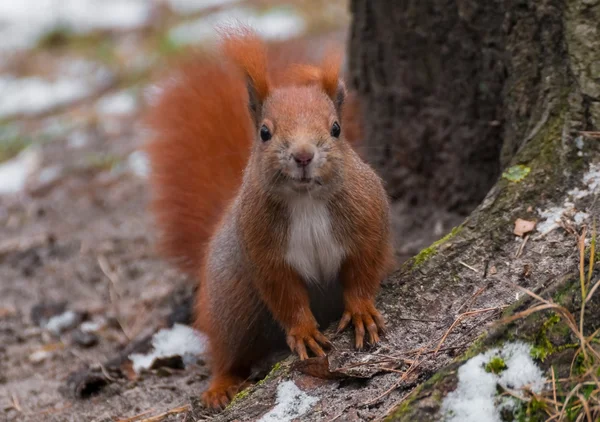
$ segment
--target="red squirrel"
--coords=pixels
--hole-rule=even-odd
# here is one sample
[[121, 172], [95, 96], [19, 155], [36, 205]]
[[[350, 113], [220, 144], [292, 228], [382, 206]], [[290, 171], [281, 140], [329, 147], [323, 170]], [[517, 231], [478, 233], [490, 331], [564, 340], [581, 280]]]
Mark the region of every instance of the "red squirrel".
[[208, 408], [223, 409], [237, 392], [246, 387], [252, 365], [285, 344], [303, 360], [310, 354], [324, 356], [330, 341], [318, 330], [339, 319], [338, 331], [354, 324], [356, 348], [362, 348], [366, 340], [375, 345], [384, 329], [384, 320], [373, 303], [379, 286], [394, 264], [388, 199], [380, 178], [357, 154], [347, 138], [345, 127], [357, 138], [361, 130], [346, 118], [357, 116], [355, 101], [348, 107], [346, 86], [340, 77], [340, 54], [328, 54], [320, 65], [278, 61], [276, 55], [251, 29], [236, 29], [224, 33], [218, 52], [181, 65], [149, 111], [148, 121], [153, 134], [147, 148], [151, 165], [152, 208], [160, 234], [160, 250], [199, 280], [195, 309], [196, 328], [208, 335], [212, 381], [201, 399]]

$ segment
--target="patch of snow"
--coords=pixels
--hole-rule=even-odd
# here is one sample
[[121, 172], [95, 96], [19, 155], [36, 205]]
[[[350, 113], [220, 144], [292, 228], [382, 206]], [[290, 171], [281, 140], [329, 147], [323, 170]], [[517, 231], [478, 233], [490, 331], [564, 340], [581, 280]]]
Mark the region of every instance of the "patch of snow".
[[[441, 411], [446, 422], [501, 422], [500, 411], [501, 406], [507, 406], [506, 402], [498, 403], [496, 397], [498, 385], [511, 391], [518, 396], [525, 387], [536, 393], [540, 393], [543, 389], [546, 381], [542, 371], [535, 363], [530, 355], [530, 346], [521, 342], [507, 343], [500, 349], [491, 349], [470, 359], [458, 369], [458, 387], [446, 396], [443, 402]], [[507, 368], [499, 374], [485, 372], [485, 365], [495, 356], [502, 358]]]
[[578, 136], [575, 140], [576, 147], [580, 150], [583, 149], [584, 145], [584, 141], [582, 136]]
[[51, 166], [43, 169], [39, 172], [38, 176], [38, 180], [41, 184], [45, 184], [52, 183], [60, 177], [62, 170], [60, 166]]
[[537, 230], [542, 236], [559, 227], [559, 222], [562, 217], [570, 217], [577, 225], [581, 225], [589, 216], [587, 213], [576, 210], [574, 204], [570, 201], [584, 198], [597, 192], [600, 185], [600, 163], [592, 163], [587, 171], [583, 176], [582, 181], [585, 186], [584, 188], [574, 188], [567, 193], [568, 197], [562, 206], [557, 206], [539, 211], [540, 216], [544, 219], [537, 224]]
[[179, 14], [186, 14], [203, 11], [203, 10], [218, 6], [224, 6], [235, 3], [239, 2], [241, 0], [168, 0], [168, 4], [173, 11]]
[[586, 188], [582, 190], [577, 188], [570, 191], [568, 193], [575, 198], [580, 199], [587, 196], [595, 193], [600, 185], [600, 163], [591, 164], [588, 170], [584, 175], [582, 180]]
[[148, 21], [151, 13], [152, 2], [140, 0], [1, 0], [0, 5], [0, 37], [3, 41], [0, 45], [0, 51], [6, 51], [17, 50], [30, 47], [44, 34], [57, 28], [64, 28], [79, 33], [84, 33], [95, 30], [128, 29], [140, 27]]
[[533, 360], [530, 354], [531, 346], [522, 342], [508, 343], [501, 349], [495, 353], [503, 358], [507, 367], [500, 375], [499, 384], [506, 389], [513, 390], [513, 393], [519, 395], [521, 389], [526, 387], [535, 393], [540, 393], [543, 389], [546, 382], [543, 372], [536, 364]]
[[79, 328], [84, 332], [91, 333], [99, 331], [106, 326], [106, 322], [103, 320], [95, 320], [91, 321], [87, 321], [82, 323]]
[[18, 114], [37, 114], [51, 109], [58, 106], [67, 104], [81, 99], [90, 94], [90, 87], [85, 81], [68, 78], [59, 79], [52, 82], [36, 77], [17, 78], [16, 77], [0, 77], [0, 117], [9, 117]]
[[58, 137], [64, 136], [70, 131], [73, 126], [73, 122], [62, 118], [53, 117], [49, 117], [41, 121], [43, 126], [39, 134], [44, 137], [54, 139]]
[[101, 114], [108, 115], [129, 115], [135, 112], [137, 106], [137, 102], [134, 96], [128, 92], [119, 92], [117, 93], [107, 95], [98, 100], [96, 107], [97, 111]]
[[67, 140], [67, 147], [75, 149], [81, 148], [89, 143], [89, 135], [84, 131], [78, 131], [71, 132]]
[[14, 158], [10, 160], [0, 164], [0, 195], [7, 194], [18, 193], [24, 189], [27, 179], [39, 166], [41, 161], [41, 156], [38, 148], [27, 148]]
[[43, 327], [48, 330], [57, 335], [68, 329], [72, 328], [76, 325], [78, 318], [77, 313], [71, 310], [68, 310], [63, 313], [59, 315], [54, 316], [45, 323]]
[[265, 38], [269, 40], [282, 40], [292, 38], [301, 35], [306, 29], [306, 24], [303, 18], [292, 11], [284, 9], [275, 9], [263, 14], [252, 17], [248, 23], [253, 27]]
[[239, 7], [223, 11], [216, 12], [188, 23], [181, 24], [170, 31], [169, 36], [173, 42], [181, 45], [214, 41], [218, 37], [214, 27], [235, 26], [240, 23], [252, 27], [266, 40], [284, 40], [295, 37], [303, 33], [306, 28], [306, 23], [303, 18], [290, 9], [278, 8], [262, 13], [250, 8]]
[[318, 401], [318, 398], [310, 396], [299, 389], [293, 381], [284, 381], [279, 384], [277, 389], [276, 406], [262, 417], [258, 422], [289, 422], [302, 416]]
[[156, 359], [177, 356], [181, 356], [185, 359], [185, 355], [199, 355], [204, 353], [206, 349], [207, 340], [205, 336], [188, 326], [180, 324], [175, 324], [171, 329], [163, 329], [154, 334], [152, 341], [153, 350], [147, 354], [139, 354], [137, 353], [129, 355], [129, 359], [133, 362], [133, 370], [137, 373], [145, 369], [149, 369]]
[[444, 228], [443, 224], [441, 220], [437, 220], [435, 223], [433, 232], [435, 236], [441, 237], [444, 233]]
[[84, 59], [74, 59], [67, 61], [61, 62], [59, 69], [60, 74], [66, 77], [81, 79], [85, 79], [89, 83], [96, 86], [105, 86], [114, 80], [114, 73], [110, 71], [107, 67], [101, 65], [96, 62]]
[[575, 188], [567, 193], [575, 199], [580, 199], [594, 193], [600, 185], [600, 164], [592, 164], [588, 170], [583, 177], [583, 182], [586, 187], [583, 189]]
[[559, 227], [559, 223], [561, 218], [568, 208], [564, 207], [553, 207], [546, 210], [540, 211], [540, 215], [544, 220], [537, 224], [537, 230], [540, 234], [544, 235]]
[[149, 160], [147, 156], [144, 152], [140, 151], [135, 151], [128, 156], [127, 162], [129, 169], [136, 175], [141, 178], [144, 178], [148, 177], [150, 170], [150, 164]]
[[578, 188], [575, 188], [571, 190], [567, 193], [573, 198], [576, 199], [581, 199], [588, 195], [588, 191], [586, 189], [582, 190]]
[[573, 220], [577, 225], [581, 225], [589, 216], [589, 214], [584, 212], [579, 211], [573, 216]]
[[39, 363], [45, 360], [52, 355], [52, 351], [42, 350], [38, 350], [29, 355], [29, 360], [33, 363]]

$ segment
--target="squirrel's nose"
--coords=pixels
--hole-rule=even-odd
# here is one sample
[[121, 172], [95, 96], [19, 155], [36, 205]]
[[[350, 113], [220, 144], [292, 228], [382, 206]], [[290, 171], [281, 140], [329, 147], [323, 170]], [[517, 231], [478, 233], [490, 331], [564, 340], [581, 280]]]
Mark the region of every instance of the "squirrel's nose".
[[314, 152], [312, 151], [303, 151], [301, 152], [297, 152], [292, 154], [293, 157], [295, 161], [299, 167], [304, 167], [308, 166], [314, 157]]

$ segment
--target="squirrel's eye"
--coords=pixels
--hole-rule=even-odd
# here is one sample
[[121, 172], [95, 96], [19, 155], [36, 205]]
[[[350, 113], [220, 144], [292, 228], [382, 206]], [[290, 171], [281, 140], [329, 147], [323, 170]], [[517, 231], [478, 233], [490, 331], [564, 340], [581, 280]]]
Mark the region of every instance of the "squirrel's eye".
[[269, 141], [271, 139], [272, 135], [270, 131], [267, 127], [266, 125], [262, 125], [260, 129], [260, 136], [263, 142]]
[[334, 138], [339, 138], [341, 131], [340, 124], [339, 126], [338, 122], [334, 122], [331, 129], [331, 136], [336, 137]]

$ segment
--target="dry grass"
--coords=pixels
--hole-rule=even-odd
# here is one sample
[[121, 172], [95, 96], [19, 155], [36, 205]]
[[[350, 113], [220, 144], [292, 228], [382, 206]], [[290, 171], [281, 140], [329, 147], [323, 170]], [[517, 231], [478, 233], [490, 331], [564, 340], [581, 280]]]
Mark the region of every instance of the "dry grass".
[[547, 383], [551, 385], [541, 394], [534, 394], [529, 392], [525, 400], [526, 415], [524, 420], [569, 421], [577, 422], [582, 421], [592, 422], [600, 420], [600, 382], [598, 376], [600, 372], [600, 354], [594, 344], [598, 343], [598, 335], [600, 330], [590, 333], [585, 333], [585, 309], [600, 284], [598, 281], [592, 285], [592, 279], [595, 262], [596, 226], [594, 222], [588, 256], [589, 264], [587, 272], [585, 268], [586, 256], [585, 240], [587, 235], [587, 230], [585, 226], [577, 236], [577, 246], [579, 254], [579, 281], [581, 292], [581, 307], [579, 315], [575, 315], [564, 306], [545, 299], [529, 290], [519, 286], [514, 285], [535, 300], [534, 304], [528, 309], [506, 318], [501, 323], [509, 323], [529, 316], [537, 312], [551, 310], [556, 313], [577, 339], [577, 344], [568, 377], [561, 379], [556, 379], [554, 367], [551, 368], [551, 379]]

